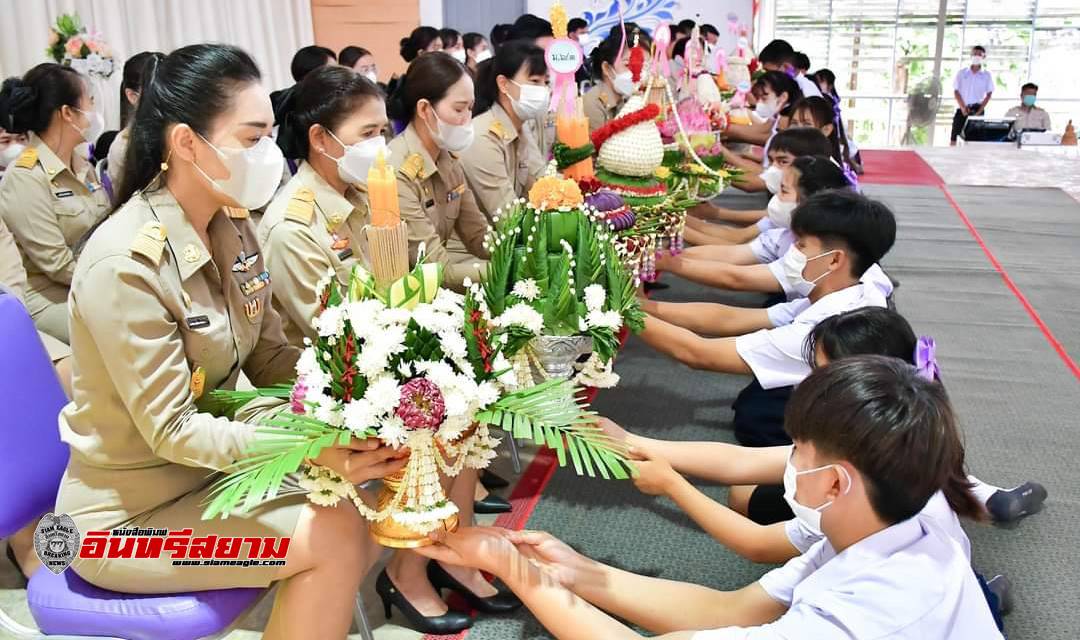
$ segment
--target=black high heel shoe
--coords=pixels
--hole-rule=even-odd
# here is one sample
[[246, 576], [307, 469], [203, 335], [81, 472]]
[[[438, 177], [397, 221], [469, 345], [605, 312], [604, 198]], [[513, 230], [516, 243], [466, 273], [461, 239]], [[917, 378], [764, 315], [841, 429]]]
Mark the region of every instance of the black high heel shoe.
[[21, 566], [17, 559], [9, 541], [6, 547], [6, 557], [15, 569], [20, 588], [26, 588], [28, 584], [28, 580], [24, 574]]
[[495, 490], [508, 487], [510, 483], [509, 481], [497, 475], [489, 470], [484, 470], [480, 475], [480, 482], [487, 490]]
[[494, 494], [490, 493], [482, 499], [474, 501], [474, 513], [488, 515], [512, 512], [512, 506], [510, 502], [503, 498]]
[[382, 601], [387, 620], [391, 619], [392, 607], [396, 606], [408, 621], [408, 626], [421, 633], [435, 635], [446, 635], [458, 633], [472, 626], [472, 618], [467, 614], [451, 610], [440, 616], [424, 616], [411, 604], [393, 583], [384, 568], [376, 580], [376, 591]]
[[522, 606], [522, 602], [510, 591], [500, 589], [496, 595], [485, 598], [478, 596], [462, 584], [445, 570], [437, 561], [431, 561], [428, 566], [428, 577], [431, 583], [437, 590], [448, 589], [457, 593], [463, 597], [472, 608], [484, 613], [495, 614], [502, 614], [514, 611]]

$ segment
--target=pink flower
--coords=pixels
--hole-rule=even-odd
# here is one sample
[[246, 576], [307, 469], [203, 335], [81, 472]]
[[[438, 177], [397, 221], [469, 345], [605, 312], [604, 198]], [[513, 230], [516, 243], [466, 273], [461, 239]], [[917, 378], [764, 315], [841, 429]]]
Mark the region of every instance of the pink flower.
[[414, 378], [401, 387], [400, 400], [395, 413], [409, 429], [419, 429], [424, 428], [435, 430], [441, 425], [445, 416], [445, 406], [443, 397], [439, 388], [435, 383], [426, 378]]
[[99, 52], [100, 44], [97, 40], [87, 40], [85, 43], [87, 47], [91, 53], [95, 53]]
[[84, 44], [83, 40], [80, 37], [76, 36], [68, 40], [65, 45], [65, 49], [68, 55], [74, 58], [79, 57], [81, 53], [81, 50]]
[[299, 379], [295, 384], [290, 394], [290, 409], [295, 414], [301, 415], [305, 413], [304, 399], [308, 390], [307, 386], [304, 384], [303, 379]]

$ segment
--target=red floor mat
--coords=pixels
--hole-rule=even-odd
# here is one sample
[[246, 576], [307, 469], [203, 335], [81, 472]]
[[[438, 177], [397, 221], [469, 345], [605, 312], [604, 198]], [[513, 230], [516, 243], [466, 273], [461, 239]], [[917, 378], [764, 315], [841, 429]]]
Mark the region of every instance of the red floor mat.
[[860, 183], [877, 184], [892, 184], [938, 186], [945, 184], [941, 178], [917, 153], [911, 150], [862, 150], [861, 155], [865, 172], [860, 178]]

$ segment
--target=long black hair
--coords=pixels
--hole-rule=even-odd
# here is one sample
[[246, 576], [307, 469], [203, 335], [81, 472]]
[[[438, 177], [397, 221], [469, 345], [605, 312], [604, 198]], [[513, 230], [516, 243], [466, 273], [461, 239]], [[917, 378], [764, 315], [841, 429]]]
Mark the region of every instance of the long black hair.
[[499, 74], [511, 80], [521, 68], [525, 67], [528, 75], [547, 74], [547, 69], [544, 57], [544, 51], [530, 40], [513, 40], [505, 43], [499, 47], [492, 58], [480, 64], [477, 69], [476, 92], [476, 99], [474, 107], [474, 116], [488, 111], [498, 100], [499, 92], [497, 81]]
[[379, 87], [363, 76], [349, 68], [341, 66], [323, 66], [309, 73], [290, 95], [281, 109], [283, 116], [278, 132], [277, 142], [286, 158], [306, 158], [310, 152], [309, 135], [310, 126], [318, 124], [332, 132], [354, 111], [368, 101], [374, 99], [384, 99]]
[[833, 149], [832, 156], [841, 166], [851, 166], [851, 160], [844, 130], [835, 99], [831, 97], [810, 96], [802, 99], [794, 105], [791, 112], [792, 116], [801, 111], [808, 113], [815, 124], [815, 127], [820, 128], [827, 124], [833, 125], [831, 133], [827, 136]]
[[440, 39], [439, 31], [433, 27], [425, 26], [419, 26], [411, 32], [409, 36], [400, 40], [400, 45], [399, 52], [401, 56], [405, 61], [410, 63], [418, 57], [420, 53], [426, 50], [434, 40]]
[[24, 76], [5, 79], [0, 90], [0, 127], [11, 133], [20, 134], [31, 132], [39, 134], [47, 129], [55, 112], [65, 105], [78, 110], [80, 101], [87, 90], [86, 83], [75, 70], [70, 67], [52, 63], [44, 63], [31, 68]]
[[158, 62], [147, 66], [141, 96], [134, 117], [122, 175], [118, 188], [118, 202], [126, 202], [134, 193], [147, 187], [158, 174], [166, 152], [165, 145], [166, 131], [169, 125], [183, 123], [205, 137], [209, 137], [209, 130], [214, 119], [229, 109], [234, 95], [245, 86], [261, 79], [260, 72], [251, 56], [237, 47], [221, 44], [196, 44], [177, 49]]
[[802, 201], [819, 192], [832, 189], [841, 189], [851, 187], [843, 170], [830, 157], [822, 155], [796, 157], [790, 166], [798, 172], [797, 189]]
[[135, 106], [127, 100], [126, 90], [140, 92], [144, 82], [144, 69], [153, 58], [158, 62], [164, 57], [164, 53], [153, 51], [144, 51], [133, 56], [126, 61], [123, 68], [123, 75], [120, 93], [121, 128], [127, 125], [134, 114]]
[[622, 37], [621, 32], [613, 31], [603, 41], [594, 48], [590, 54], [591, 69], [594, 80], [603, 80], [603, 63], [605, 62], [614, 68], [618, 54], [622, 44]]
[[450, 88], [469, 72], [464, 65], [449, 55], [441, 52], [433, 52], [417, 58], [410, 64], [406, 73], [397, 87], [387, 106], [389, 116], [405, 127], [411, 122], [416, 112], [416, 106], [419, 100], [426, 99], [433, 105], [443, 99]]

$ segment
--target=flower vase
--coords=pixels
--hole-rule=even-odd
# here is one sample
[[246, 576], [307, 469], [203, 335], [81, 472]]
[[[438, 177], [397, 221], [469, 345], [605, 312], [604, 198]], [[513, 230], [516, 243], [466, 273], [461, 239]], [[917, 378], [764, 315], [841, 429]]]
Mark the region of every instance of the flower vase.
[[[370, 532], [376, 542], [385, 547], [397, 549], [412, 549], [424, 547], [434, 544], [428, 533], [422, 533], [405, 524], [397, 521], [392, 514], [384, 519], [371, 523]], [[398, 493], [401, 489], [405, 474], [405, 468], [383, 478], [382, 485], [377, 497], [377, 510], [382, 511], [395, 501]], [[448, 532], [456, 531], [459, 524], [459, 515], [455, 512], [442, 521], [442, 527]]]

